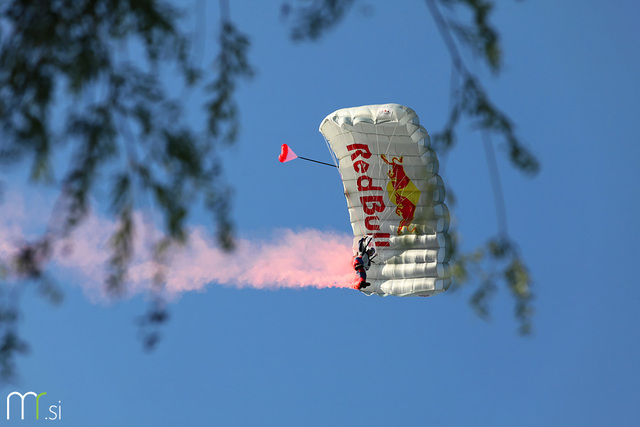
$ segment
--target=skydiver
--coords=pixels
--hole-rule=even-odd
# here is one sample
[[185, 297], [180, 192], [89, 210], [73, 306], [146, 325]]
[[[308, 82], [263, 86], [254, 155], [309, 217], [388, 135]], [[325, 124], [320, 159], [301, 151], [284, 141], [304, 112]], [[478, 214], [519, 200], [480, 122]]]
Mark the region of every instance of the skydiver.
[[377, 255], [374, 247], [369, 247], [370, 242], [371, 244], [372, 236], [366, 236], [361, 238], [358, 244], [358, 251], [359, 255], [363, 260], [364, 269], [368, 270], [370, 266], [373, 259]]
[[370, 267], [372, 260], [377, 255], [375, 252], [375, 248], [368, 246], [371, 240], [371, 236], [365, 236], [358, 242], [358, 254], [354, 257], [353, 266], [359, 279], [359, 280], [356, 286], [358, 290], [368, 287], [370, 283], [366, 281], [366, 272]]
[[370, 283], [366, 281], [366, 271], [364, 261], [361, 256], [358, 255], [354, 257], [353, 264], [356, 274], [359, 278], [356, 284], [356, 289], [360, 290], [370, 286]]

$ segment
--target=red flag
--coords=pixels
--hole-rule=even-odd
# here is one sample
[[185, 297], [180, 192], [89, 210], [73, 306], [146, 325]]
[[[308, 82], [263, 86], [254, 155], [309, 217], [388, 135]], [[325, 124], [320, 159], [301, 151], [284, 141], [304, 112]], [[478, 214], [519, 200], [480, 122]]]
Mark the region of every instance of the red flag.
[[298, 156], [291, 150], [287, 144], [282, 144], [281, 148], [281, 152], [278, 158], [280, 162], [284, 163], [285, 162], [296, 159]]

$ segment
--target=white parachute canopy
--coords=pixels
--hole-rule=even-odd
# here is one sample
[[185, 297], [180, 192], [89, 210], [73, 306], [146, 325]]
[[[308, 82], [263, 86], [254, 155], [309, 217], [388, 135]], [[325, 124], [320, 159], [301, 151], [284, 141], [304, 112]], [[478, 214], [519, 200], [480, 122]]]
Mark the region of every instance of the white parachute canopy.
[[341, 109], [327, 116], [320, 125], [320, 131], [328, 142], [341, 176], [354, 236], [354, 247], [364, 236], [369, 236], [378, 254], [367, 273], [367, 281], [372, 285], [361, 290], [367, 294], [407, 296], [431, 296], [446, 290], [451, 284], [449, 264], [451, 245], [449, 234], [449, 211], [444, 202], [445, 194], [444, 183], [438, 174], [439, 166], [435, 152], [430, 147], [430, 139], [413, 109], [397, 104], [383, 104]]

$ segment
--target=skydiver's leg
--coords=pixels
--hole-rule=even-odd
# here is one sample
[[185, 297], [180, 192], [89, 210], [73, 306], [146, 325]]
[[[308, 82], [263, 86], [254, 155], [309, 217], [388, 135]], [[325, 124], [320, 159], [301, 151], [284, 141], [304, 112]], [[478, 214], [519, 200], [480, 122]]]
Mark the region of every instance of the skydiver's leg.
[[360, 279], [357, 286], [359, 291], [360, 290], [369, 286], [371, 285], [366, 280], [366, 271], [362, 268], [360, 268], [356, 270], [356, 273]]

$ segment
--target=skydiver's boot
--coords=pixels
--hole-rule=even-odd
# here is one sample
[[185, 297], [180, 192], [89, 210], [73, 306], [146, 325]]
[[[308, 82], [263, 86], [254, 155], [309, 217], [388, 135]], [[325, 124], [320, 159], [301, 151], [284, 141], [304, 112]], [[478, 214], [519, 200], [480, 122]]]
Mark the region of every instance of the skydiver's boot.
[[371, 285], [369, 282], [360, 282], [358, 286], [358, 289], [361, 290]]

